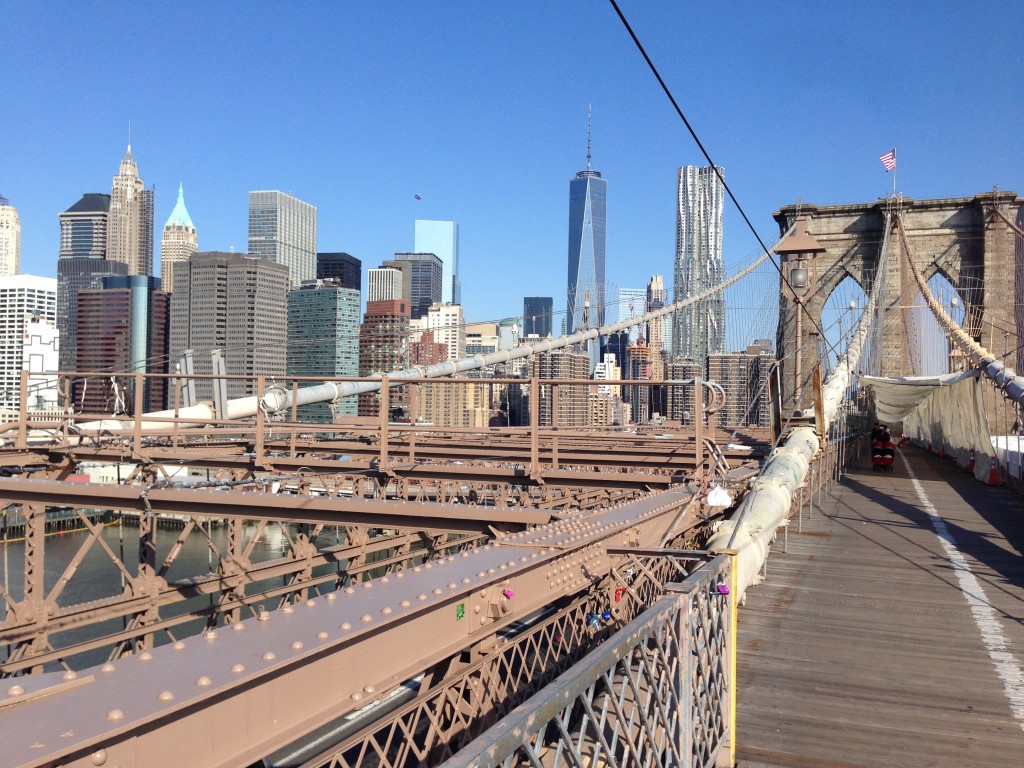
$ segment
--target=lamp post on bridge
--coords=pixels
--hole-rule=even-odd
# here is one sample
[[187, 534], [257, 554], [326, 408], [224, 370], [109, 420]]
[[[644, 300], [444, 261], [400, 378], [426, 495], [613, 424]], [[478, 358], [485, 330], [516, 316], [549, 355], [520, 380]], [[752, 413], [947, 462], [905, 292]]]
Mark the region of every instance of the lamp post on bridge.
[[813, 287], [813, 270], [808, 270], [808, 265], [813, 266], [813, 256], [826, 250], [815, 238], [806, 232], [806, 217], [797, 216], [794, 226], [794, 231], [775, 247], [774, 251], [781, 256], [784, 282], [783, 292], [788, 295], [795, 304], [796, 314], [796, 345], [794, 367], [794, 409], [799, 407], [802, 399], [803, 317], [803, 299]]

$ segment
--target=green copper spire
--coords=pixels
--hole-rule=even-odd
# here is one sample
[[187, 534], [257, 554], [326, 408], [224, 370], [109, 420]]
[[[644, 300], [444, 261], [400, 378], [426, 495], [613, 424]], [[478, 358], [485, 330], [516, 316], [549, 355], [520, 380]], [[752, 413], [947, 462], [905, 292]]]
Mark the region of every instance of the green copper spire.
[[185, 206], [183, 190], [183, 185], [179, 183], [179, 190], [176, 204], [165, 226], [183, 226], [195, 229], [194, 225]]

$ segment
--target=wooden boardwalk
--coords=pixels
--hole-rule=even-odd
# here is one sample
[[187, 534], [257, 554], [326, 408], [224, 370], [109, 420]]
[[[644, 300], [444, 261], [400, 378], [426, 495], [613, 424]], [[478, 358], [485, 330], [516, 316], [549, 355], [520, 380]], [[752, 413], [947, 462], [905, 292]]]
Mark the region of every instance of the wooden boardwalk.
[[[893, 766], [1024, 767], [1024, 679], [1012, 680], [1024, 663], [1024, 504], [1019, 496], [977, 483], [947, 461], [909, 447], [902, 452], [940, 521], [933, 519], [898, 454], [894, 473], [874, 473], [866, 466], [853, 468], [797, 533], [797, 520], [791, 526], [787, 554], [780, 534], [768, 563], [768, 581], [749, 590], [739, 618], [737, 761], [741, 768], [879, 768]], [[963, 559], [941, 541], [936, 529], [945, 531]]]

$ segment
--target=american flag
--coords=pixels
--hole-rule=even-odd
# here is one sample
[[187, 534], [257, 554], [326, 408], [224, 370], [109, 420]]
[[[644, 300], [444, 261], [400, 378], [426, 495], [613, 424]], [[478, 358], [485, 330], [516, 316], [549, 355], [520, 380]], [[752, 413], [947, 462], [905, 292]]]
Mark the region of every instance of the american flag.
[[894, 149], [882, 155], [879, 158], [883, 164], [887, 172], [894, 170], [896, 167], [896, 150]]

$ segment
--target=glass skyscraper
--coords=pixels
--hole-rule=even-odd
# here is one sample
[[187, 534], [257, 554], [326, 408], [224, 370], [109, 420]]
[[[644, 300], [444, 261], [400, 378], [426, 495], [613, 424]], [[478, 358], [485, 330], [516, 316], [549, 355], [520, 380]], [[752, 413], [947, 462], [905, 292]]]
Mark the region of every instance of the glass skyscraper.
[[534, 335], [545, 338], [552, 334], [553, 297], [525, 297], [523, 315], [523, 337]]
[[459, 277], [459, 230], [456, 221], [415, 220], [414, 252], [421, 254], [434, 254], [442, 261], [442, 303], [461, 304], [461, 283]]
[[577, 173], [576, 178], [570, 181], [569, 210], [567, 312], [566, 319], [566, 332], [570, 334], [584, 328], [585, 304], [589, 302], [589, 313], [586, 319], [586, 327], [595, 328], [605, 323], [605, 266], [607, 182], [598, 171], [592, 170], [588, 131], [587, 169]]
[[[288, 322], [287, 375], [299, 377], [312, 377], [359, 376], [359, 362], [360, 290], [343, 286], [339, 278], [327, 278], [322, 280], [308, 281], [288, 293]], [[299, 417], [301, 421], [332, 422], [331, 406], [325, 402], [299, 408]], [[336, 415], [356, 415], [358, 402], [356, 397], [348, 397], [333, 405]], [[308, 382], [299, 386], [310, 386]]]
[[[677, 231], [674, 273], [674, 301], [678, 302], [699, 294], [725, 280], [725, 268], [722, 252], [722, 229], [725, 187], [712, 167], [685, 166], [678, 170]], [[708, 355], [725, 352], [725, 295], [720, 292], [673, 316], [672, 341], [673, 358], [687, 358], [705, 367]]]

